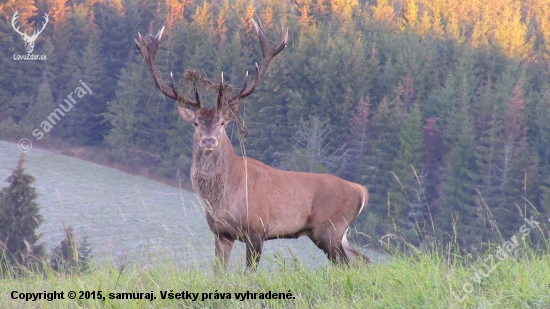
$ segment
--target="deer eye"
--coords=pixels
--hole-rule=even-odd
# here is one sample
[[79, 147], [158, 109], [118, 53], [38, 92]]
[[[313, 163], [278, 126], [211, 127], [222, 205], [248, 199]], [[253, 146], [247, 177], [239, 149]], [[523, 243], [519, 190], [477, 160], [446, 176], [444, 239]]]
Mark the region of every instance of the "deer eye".
[[225, 124], [225, 121], [223, 121], [219, 124], [222, 126], [226, 125]]
[[195, 122], [193, 123], [195, 127], [198, 127], [198, 122]]

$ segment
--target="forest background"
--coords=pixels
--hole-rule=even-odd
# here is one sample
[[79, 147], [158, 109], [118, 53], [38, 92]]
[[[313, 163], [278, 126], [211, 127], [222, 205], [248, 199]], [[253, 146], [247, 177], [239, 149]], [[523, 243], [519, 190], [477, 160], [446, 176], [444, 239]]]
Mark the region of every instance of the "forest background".
[[[29, 137], [37, 147], [79, 147], [93, 151], [96, 160], [148, 170], [157, 176], [187, 182], [191, 163], [193, 127], [178, 119], [174, 102], [161, 96], [133, 43], [138, 33], [155, 33], [165, 23], [165, 34], [157, 56], [157, 65], [167, 81], [171, 70], [178, 81], [187, 69], [196, 69], [215, 82], [223, 70], [226, 82], [239, 87], [247, 70], [253, 75], [255, 62], [261, 60], [261, 51], [250, 19], [257, 16], [263, 23], [270, 38], [276, 40], [281, 22], [289, 31], [289, 45], [274, 61], [258, 89], [243, 104], [244, 121], [250, 133], [244, 141], [246, 154], [272, 166], [291, 170], [330, 173], [368, 186], [371, 202], [354, 224], [356, 242], [378, 248], [390, 244], [403, 248], [454, 244], [467, 252], [476, 251], [498, 233], [504, 238], [512, 236], [532, 213], [537, 220], [549, 220], [550, 208], [550, 2], [544, 0], [414, 0], [410, 1], [304, 0], [154, 0], [10, 0], [0, 6], [0, 139], [15, 141]], [[31, 135], [83, 80], [94, 92], [85, 97], [38, 142]], [[25, 54], [23, 39], [12, 29], [12, 17], [17, 10], [20, 29], [40, 29], [46, 12], [50, 21], [37, 40], [33, 54], [47, 54], [46, 61], [15, 61], [15, 54]], [[237, 152], [242, 152], [237, 127], [230, 131]], [[182, 81], [177, 85], [187, 94], [191, 87]], [[203, 93], [209, 102], [214, 102], [214, 94]]]

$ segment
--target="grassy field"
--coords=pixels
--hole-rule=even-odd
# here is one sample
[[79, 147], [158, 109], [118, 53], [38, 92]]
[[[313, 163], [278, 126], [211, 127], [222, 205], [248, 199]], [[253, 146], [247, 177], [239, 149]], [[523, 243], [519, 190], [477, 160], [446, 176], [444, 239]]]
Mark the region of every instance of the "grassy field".
[[[0, 279], [0, 308], [347, 308], [550, 308], [550, 256], [524, 245], [520, 236], [530, 234], [518, 226], [517, 240], [503, 239], [476, 262], [438, 251], [392, 255], [381, 263], [351, 268], [326, 266], [319, 250], [312, 251], [320, 256], [313, 265], [297, 261], [294, 256], [311, 256], [312, 253], [296, 254], [299, 250], [289, 250], [293, 257], [264, 253], [259, 273], [246, 273], [233, 263], [229, 271], [221, 275], [214, 274], [213, 267], [208, 264], [213, 255], [212, 240], [203, 236], [210, 235], [202, 215], [192, 216], [192, 208], [176, 207], [179, 212], [170, 213], [164, 205], [177, 205], [181, 199], [178, 189], [173, 193], [167, 188], [143, 184], [139, 186], [162, 195], [151, 195], [149, 202], [146, 191], [140, 191], [148, 205], [156, 210], [146, 213], [142, 230], [124, 228], [124, 223], [134, 227], [141, 223], [133, 219], [143, 216], [144, 209], [134, 190], [128, 190], [129, 202], [113, 203], [113, 198], [104, 187], [92, 184], [108, 179], [122, 183], [129, 178], [113, 174], [103, 175], [93, 174], [104, 170], [98, 167], [70, 165], [73, 160], [51, 157], [37, 149], [29, 155], [29, 171], [39, 176], [38, 189], [41, 181], [50, 186], [41, 192], [45, 200], [43, 209], [54, 229], [46, 230], [56, 245], [63, 237], [52, 237], [55, 227], [62, 232], [60, 222], [67, 222], [81, 227], [87, 224], [69, 220], [68, 215], [105, 225], [90, 228], [91, 237], [106, 236], [97, 238], [98, 248], [111, 244], [111, 238], [120, 239], [122, 235], [132, 235], [131, 240], [166, 239], [166, 226], [175, 231], [185, 231], [192, 224], [198, 225], [188, 234], [176, 234], [175, 243], [195, 238], [204, 240], [209, 250], [201, 249], [202, 243], [190, 243], [182, 248], [162, 243], [167, 251], [179, 253], [178, 259], [173, 256], [163, 258], [158, 250], [150, 250], [146, 259], [130, 258], [134, 262], [117, 263], [103, 251], [95, 250], [96, 259], [89, 272], [79, 274], [67, 275], [48, 271], [44, 274], [27, 274], [24, 278]], [[71, 200], [70, 194], [99, 203], [94, 212], [85, 212], [70, 208], [84, 204], [78, 200]], [[65, 173], [61, 183], [55, 182], [56, 176], [51, 170], [63, 171], [63, 168], [78, 171], [79, 179], [72, 182]], [[83, 193], [68, 185], [82, 182], [87, 184]], [[547, 235], [548, 225], [537, 227], [541, 235]], [[237, 249], [234, 255], [234, 262], [244, 263]], [[187, 252], [192, 263], [182, 263], [182, 256]], [[121, 196], [120, 189], [110, 184], [109, 189]], [[177, 218], [179, 223], [168, 224], [165, 218]], [[124, 241], [125, 246], [113, 245], [117, 250], [128, 247], [130, 242]], [[308, 249], [297, 241], [290, 241], [301, 249]], [[57, 201], [59, 192], [63, 193], [64, 203]], [[101, 209], [110, 205], [120, 205], [115, 209]], [[61, 299], [47, 300], [54, 293]], [[4, 166], [13, 166], [18, 156]], [[4, 150], [0, 162], [8, 160]], [[51, 204], [47, 199], [52, 191], [58, 194], [51, 196]], [[103, 195], [110, 202], [100, 202]], [[58, 222], [54, 215], [56, 211], [60, 213]], [[86, 175], [94, 179], [81, 181]], [[139, 242], [135, 251], [145, 245]], [[16, 155], [16, 146], [10, 145]], [[157, 214], [163, 221], [154, 219]]]
[[[356, 267], [332, 267], [306, 268], [297, 262], [281, 261], [278, 269], [253, 273], [234, 271], [216, 275], [212, 267], [204, 269], [178, 267], [173, 261], [160, 259], [146, 266], [130, 265], [94, 265], [91, 271], [83, 274], [67, 276], [51, 272], [43, 276], [31, 275], [25, 279], [0, 279], [0, 307], [5, 308], [550, 308], [550, 256], [535, 256], [533, 250], [518, 248], [511, 256], [503, 256], [494, 252], [477, 262], [448, 264], [446, 256], [436, 253], [424, 253], [413, 256], [396, 255], [387, 263]], [[48, 297], [47, 292], [63, 292], [63, 299], [50, 301], [42, 299], [25, 301], [11, 297]], [[143, 299], [116, 299], [130, 295], [116, 293], [143, 293], [130, 296]], [[69, 291], [76, 291], [76, 299], [69, 299]], [[274, 299], [273, 293], [286, 299]], [[98, 290], [105, 299], [98, 300]], [[189, 296], [196, 299], [175, 299]]]

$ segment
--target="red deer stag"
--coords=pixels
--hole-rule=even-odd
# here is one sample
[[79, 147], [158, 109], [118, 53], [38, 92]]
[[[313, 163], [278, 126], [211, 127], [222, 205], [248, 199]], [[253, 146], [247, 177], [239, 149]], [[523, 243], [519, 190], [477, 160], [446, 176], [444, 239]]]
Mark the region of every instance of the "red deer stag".
[[155, 65], [155, 55], [164, 30], [163, 26], [154, 37], [147, 41], [138, 33], [137, 47], [151, 71], [155, 84], [164, 95], [181, 103], [176, 107], [182, 119], [194, 125], [194, 144], [191, 174], [192, 185], [204, 204], [206, 220], [215, 237], [215, 253], [218, 260], [226, 269], [235, 239], [246, 243], [246, 265], [248, 270], [255, 270], [260, 258], [264, 241], [279, 238], [296, 238], [306, 235], [321, 249], [332, 262], [348, 264], [352, 260], [371, 261], [347, 242], [346, 232], [368, 201], [368, 190], [361, 185], [343, 180], [333, 175], [296, 172], [278, 170], [253, 159], [236, 155], [226, 131], [227, 124], [231, 121], [239, 121], [240, 100], [251, 94], [265, 74], [272, 59], [286, 47], [288, 36], [281, 27], [280, 41], [275, 47], [271, 46], [265, 34], [262, 24], [252, 21], [259, 39], [263, 55], [261, 66], [256, 65], [255, 77], [252, 84], [247, 85], [248, 73], [246, 73], [243, 88], [232, 96], [227, 95], [222, 72], [220, 86], [209, 83], [217, 88], [217, 107], [202, 107], [196, 84], [194, 92], [194, 100], [184, 97], [177, 92], [171, 72], [171, 87], [164, 81]]

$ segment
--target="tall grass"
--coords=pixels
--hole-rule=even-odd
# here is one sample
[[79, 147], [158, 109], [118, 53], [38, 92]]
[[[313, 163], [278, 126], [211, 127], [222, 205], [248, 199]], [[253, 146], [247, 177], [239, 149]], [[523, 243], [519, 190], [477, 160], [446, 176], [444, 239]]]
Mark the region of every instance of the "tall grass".
[[[393, 236], [404, 241], [407, 250], [387, 249], [393, 252], [390, 258], [381, 263], [367, 265], [310, 267], [296, 258], [286, 259], [281, 255], [274, 258], [275, 266], [252, 273], [245, 273], [242, 268], [233, 269], [221, 274], [214, 272], [214, 265], [197, 264], [182, 266], [174, 255], [147, 252], [148, 258], [146, 263], [133, 263], [126, 260], [104, 264], [93, 263], [88, 271], [80, 273], [55, 272], [47, 265], [39, 266], [40, 271], [29, 271], [19, 277], [0, 279], [0, 308], [515, 308], [550, 308], [550, 257], [548, 253], [548, 227], [542, 221], [526, 233], [521, 233], [519, 225], [516, 241], [505, 239], [497, 228], [493, 243], [483, 245], [487, 249], [475, 256], [462, 254], [457, 241], [444, 248], [435, 241], [425, 243], [421, 250], [407, 243], [403, 237]], [[64, 299], [27, 301], [12, 298], [13, 290], [18, 293], [64, 292]], [[197, 293], [197, 300], [183, 299], [162, 299], [163, 294], [170, 293]], [[141, 293], [141, 299], [117, 299], [117, 293]], [[291, 299], [265, 299], [264, 293], [277, 293]], [[247, 299], [238, 299], [236, 293], [251, 293]], [[76, 299], [69, 299], [68, 294], [72, 291], [76, 292]], [[157, 298], [152, 300], [144, 299], [148, 294]], [[102, 299], [98, 299], [97, 291], [101, 291]], [[541, 214], [535, 213], [535, 218], [542, 218]], [[81, 293], [86, 291], [95, 295]]]
[[[326, 267], [311, 269], [298, 262], [281, 260], [277, 269], [255, 273], [245, 273], [238, 271], [229, 271], [224, 274], [214, 274], [213, 268], [193, 266], [181, 267], [172, 259], [159, 257], [146, 266], [128, 263], [120, 265], [93, 265], [90, 271], [80, 274], [65, 275], [48, 270], [40, 275], [30, 273], [22, 278], [0, 279], [1, 308], [550, 308], [550, 256], [540, 255], [534, 248], [527, 246], [517, 249], [512, 257], [500, 261], [493, 271], [479, 281], [471, 279], [475, 274], [487, 268], [482, 259], [469, 263], [450, 263], [444, 253], [431, 251], [411, 255], [397, 254], [387, 263], [348, 267]], [[12, 290], [20, 293], [64, 291], [65, 300], [48, 300], [27, 301], [11, 298]], [[277, 292], [286, 293], [291, 292], [294, 299], [257, 299], [237, 300], [234, 294], [248, 292], [255, 293]], [[109, 299], [109, 293], [134, 292], [153, 293], [155, 300], [127, 300]], [[199, 293], [196, 301], [188, 300], [160, 299], [163, 291], [178, 293], [186, 291]], [[106, 300], [85, 299], [67, 299], [68, 291], [75, 291], [78, 297], [80, 291], [101, 291]], [[231, 299], [206, 299], [202, 301], [202, 293], [212, 293], [212, 298], [216, 293], [230, 293]], [[471, 292], [465, 293], [462, 288], [466, 284], [471, 284]]]

